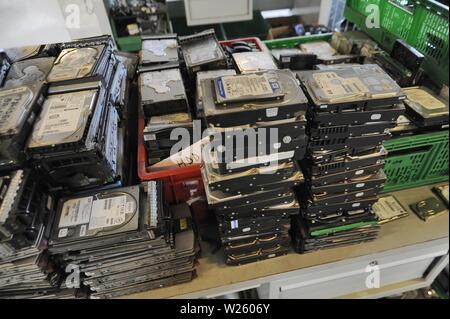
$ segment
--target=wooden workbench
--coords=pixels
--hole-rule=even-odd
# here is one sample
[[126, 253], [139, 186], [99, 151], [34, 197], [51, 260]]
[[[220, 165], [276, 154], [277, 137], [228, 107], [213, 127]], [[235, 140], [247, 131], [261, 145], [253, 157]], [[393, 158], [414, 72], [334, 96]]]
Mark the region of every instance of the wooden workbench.
[[[203, 246], [203, 256], [199, 260], [197, 268], [198, 277], [189, 283], [126, 296], [125, 298], [171, 298], [194, 297], [209, 296], [213, 293], [219, 294], [222, 287], [224, 291], [232, 291], [233, 287], [238, 291], [239, 283], [247, 283], [248, 287], [264, 278], [300, 269], [322, 265], [362, 256], [374, 254], [399, 248], [446, 238], [448, 243], [449, 229], [449, 220], [448, 213], [434, 218], [426, 222], [419, 219], [415, 214], [410, 211], [410, 216], [382, 225], [379, 238], [373, 242], [326, 250], [301, 255], [294, 253], [281, 257], [246, 265], [233, 267], [225, 265], [222, 260], [223, 256], [221, 250], [214, 255], [210, 254], [211, 248]], [[414, 203], [432, 196], [431, 186], [427, 186], [393, 193], [403, 206], [409, 210], [409, 204]]]

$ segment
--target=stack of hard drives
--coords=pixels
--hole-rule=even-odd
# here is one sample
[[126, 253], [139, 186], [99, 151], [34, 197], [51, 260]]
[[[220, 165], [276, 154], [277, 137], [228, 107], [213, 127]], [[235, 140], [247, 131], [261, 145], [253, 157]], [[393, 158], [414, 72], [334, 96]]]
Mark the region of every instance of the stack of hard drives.
[[79, 291], [91, 298], [110, 298], [190, 281], [195, 274], [196, 239], [192, 226], [189, 206], [185, 204], [174, 206], [169, 209], [163, 205], [162, 182], [151, 181], [142, 185], [87, 193], [60, 199], [49, 244], [49, 251], [60, 264], [63, 269], [70, 267], [79, 271], [79, 281], [81, 285]]
[[292, 232], [295, 248], [299, 252], [304, 252], [373, 240], [377, 234], [377, 218], [370, 208], [378, 199], [378, 194], [383, 188], [386, 177], [383, 171], [384, 159], [387, 154], [382, 145], [383, 141], [390, 139], [389, 129], [395, 127], [397, 118], [404, 113], [404, 95], [400, 87], [383, 71], [376, 65], [341, 66], [319, 71], [304, 71], [298, 73], [303, 88], [308, 97], [310, 104], [307, 114], [309, 141], [307, 154], [301, 165], [306, 183], [298, 190], [303, 214], [293, 219]]
[[224, 249], [227, 265], [239, 265], [283, 255], [290, 251], [289, 236], [290, 215], [299, 214], [299, 204], [292, 189], [303, 181], [303, 177], [293, 160], [303, 158], [306, 144], [305, 131], [305, 111], [308, 101], [299, 86], [294, 74], [288, 70], [273, 70], [242, 75], [227, 75], [201, 81], [203, 111], [212, 139], [203, 149], [203, 163], [202, 174], [209, 206], [216, 216], [220, 241]]
[[36, 298], [57, 291], [59, 276], [45, 251], [50, 228], [46, 227], [52, 208], [52, 198], [47, 195], [39, 178], [34, 172], [27, 170], [16, 170], [0, 176], [0, 298]]
[[55, 188], [79, 189], [98, 186], [123, 180], [122, 160], [124, 152], [124, 124], [125, 112], [127, 72], [122, 62], [116, 60], [111, 37], [105, 36], [62, 44], [60, 53], [47, 77], [49, 84], [48, 91], [28, 142], [27, 151], [34, 163], [45, 175], [48, 183]]
[[188, 99], [183, 80], [182, 71], [180, 67], [180, 62], [178, 42], [176, 35], [166, 35], [164, 36], [148, 36], [142, 38], [143, 42], [142, 49], [140, 53], [139, 82], [140, 104], [146, 124], [143, 134], [144, 138], [144, 142], [148, 153], [148, 165], [153, 165], [170, 156], [171, 149], [178, 141], [178, 136], [170, 137], [174, 128], [183, 128], [187, 130], [191, 137], [193, 123], [188, 104]]

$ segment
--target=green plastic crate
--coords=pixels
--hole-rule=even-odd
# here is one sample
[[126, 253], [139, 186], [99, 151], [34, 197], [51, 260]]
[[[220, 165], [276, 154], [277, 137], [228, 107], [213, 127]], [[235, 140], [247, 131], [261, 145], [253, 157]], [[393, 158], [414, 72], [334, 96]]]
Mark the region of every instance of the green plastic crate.
[[331, 39], [332, 33], [326, 33], [324, 34], [304, 36], [300, 36], [280, 39], [269, 40], [263, 41], [269, 49], [293, 48], [298, 46], [303, 43], [318, 41], [328, 41]]
[[407, 137], [395, 138], [384, 143], [385, 148], [389, 152], [384, 169], [387, 179], [385, 186], [384, 191], [388, 192], [430, 184], [448, 180], [449, 168], [449, 132], [446, 131], [423, 134]]
[[[449, 84], [449, 69], [448, 65], [449, 53], [449, 40], [448, 7], [431, 0], [347, 0], [346, 6], [344, 14], [348, 20], [353, 22], [363, 31], [369, 35], [385, 49], [390, 52], [396, 39], [400, 38], [416, 48], [425, 55], [424, 68], [427, 73], [434, 82], [438, 85]], [[366, 11], [367, 5], [378, 5], [380, 12], [380, 28], [368, 28], [366, 25], [366, 17], [370, 14]], [[408, 6], [402, 5], [406, 1]]]

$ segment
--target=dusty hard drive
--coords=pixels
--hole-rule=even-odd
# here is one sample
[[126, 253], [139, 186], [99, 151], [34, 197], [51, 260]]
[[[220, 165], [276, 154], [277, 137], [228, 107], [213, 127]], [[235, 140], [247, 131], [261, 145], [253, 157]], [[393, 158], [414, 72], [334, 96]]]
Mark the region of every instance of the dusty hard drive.
[[184, 112], [188, 111], [188, 105], [187, 98], [180, 70], [178, 68], [158, 71], [141, 73], [139, 76], [139, 87], [141, 102], [146, 118], [156, 115]]
[[268, 52], [262, 51], [260, 52], [244, 52], [234, 53], [232, 56], [235, 64], [240, 73], [243, 74], [256, 72], [270, 70], [274, 70], [278, 69], [271, 55]]
[[173, 63], [178, 64], [179, 62], [177, 35], [166, 35], [162, 36], [142, 36], [142, 49], [140, 52], [140, 61], [142, 65], [156, 64]]
[[431, 197], [417, 203], [409, 205], [411, 208], [417, 215], [420, 218], [424, 221], [428, 221], [430, 218], [441, 215], [447, 212], [448, 214], [448, 209], [440, 200], [435, 197]]
[[296, 117], [298, 112], [305, 111], [307, 104], [307, 100], [292, 72], [288, 70], [274, 70], [270, 71], [262, 72], [244, 75], [228, 76], [223, 76], [210, 81], [202, 81], [203, 103], [204, 111], [207, 123], [211, 126], [222, 127], [227, 127], [245, 125], [251, 125], [258, 122], [262, 122], [286, 119]]
[[136, 231], [139, 225], [140, 197], [140, 188], [137, 186], [133, 186], [107, 191], [94, 192], [90, 195], [86, 195], [70, 198], [60, 200], [55, 218], [54, 228], [51, 237], [50, 244], [55, 245], [82, 240], [87, 240], [95, 238], [100, 239], [101, 237], [114, 235], [120, 233]]
[[36, 122], [34, 129], [28, 144], [28, 150], [33, 154], [50, 152], [53, 150], [63, 151], [66, 147], [75, 148], [88, 148], [94, 140], [103, 110], [103, 103], [105, 96], [100, 83], [88, 83], [84, 85], [77, 86], [73, 92], [66, 92], [58, 93], [51, 91], [45, 100], [42, 111]]
[[226, 56], [216, 37], [214, 30], [210, 29], [193, 35], [179, 37], [179, 43], [183, 53], [185, 62], [189, 72], [192, 74], [202, 70], [210, 70], [226, 68]]
[[351, 110], [358, 111], [365, 110], [369, 107], [374, 107], [391, 108], [401, 103], [405, 97], [403, 92], [396, 82], [385, 73], [379, 66], [370, 64], [360, 65], [349, 66], [332, 70], [303, 71], [297, 73], [304, 88], [307, 93], [309, 98], [314, 105], [314, 112], [348, 111]]
[[344, 54], [340, 54], [336, 49], [331, 46], [331, 44], [325, 41], [317, 41], [313, 42], [309, 42], [301, 44], [300, 48], [304, 53], [316, 55], [318, 62], [325, 64], [351, 63], [359, 62], [362, 58], [358, 55]]
[[275, 49], [271, 50], [272, 54], [278, 63], [281, 69], [287, 68], [293, 70], [312, 70], [317, 63], [317, 56], [314, 54], [305, 53], [298, 49], [295, 48], [291, 49]]
[[379, 224], [383, 224], [400, 218], [409, 216], [408, 212], [400, 203], [394, 196], [386, 196], [380, 198], [372, 207], [372, 209], [379, 218]]
[[4, 87], [6, 88], [15, 87], [23, 85], [34, 85], [38, 82], [43, 82], [46, 78], [53, 66], [54, 58], [52, 57], [43, 57], [16, 62], [12, 65], [7, 77]]
[[59, 50], [55, 44], [48, 44], [50, 45], [45, 45], [27, 46], [23, 47], [6, 49], [5, 52], [11, 62], [14, 63], [28, 59], [34, 58], [45, 57], [49, 57], [57, 55]]
[[42, 85], [32, 87], [22, 86], [15, 88], [0, 90], [0, 171], [4, 168], [17, 165], [25, 159], [23, 151], [26, 141], [31, 130], [36, 117], [40, 110], [44, 99], [43, 97], [46, 87]]
[[404, 91], [406, 95], [405, 103], [407, 116], [417, 125], [422, 128], [436, 126], [442, 126], [440, 127], [448, 126], [449, 122], [449, 107], [448, 102], [434, 94], [429, 90], [424, 87], [413, 87], [409, 88], [405, 88]]
[[47, 78], [47, 81], [51, 83], [60, 82], [72, 81], [94, 76], [99, 75], [103, 76], [109, 64], [110, 52], [108, 48], [104, 45], [96, 45], [98, 46], [75, 48], [68, 48], [63, 50], [55, 61], [54, 65]]

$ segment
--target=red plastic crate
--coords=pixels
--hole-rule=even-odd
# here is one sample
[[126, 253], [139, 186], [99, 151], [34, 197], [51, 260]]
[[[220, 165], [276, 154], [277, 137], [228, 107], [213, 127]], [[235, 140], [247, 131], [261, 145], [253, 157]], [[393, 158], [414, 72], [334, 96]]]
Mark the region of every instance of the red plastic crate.
[[[163, 182], [166, 201], [169, 204], [185, 202], [191, 199], [204, 195], [204, 187], [200, 169], [202, 164], [194, 164], [190, 166], [166, 169], [152, 169], [147, 165], [148, 161], [147, 152], [144, 144], [143, 131], [145, 127], [145, 120], [141, 111], [139, 111], [138, 130], [138, 152], [137, 157], [138, 171], [138, 175], [141, 181], [158, 180], [162, 180]], [[236, 41], [242, 41], [254, 43], [262, 51], [268, 51], [268, 47], [258, 38], [253, 37], [222, 41], [220, 43], [227, 46]]]
[[227, 46], [228, 46], [232, 45], [230, 44], [237, 41], [242, 41], [256, 44], [257, 48], [262, 51], [266, 51], [269, 52], [269, 50], [267, 47], [259, 38], [255, 37], [250, 37], [246, 38], [243, 38], [230, 40], [220, 41], [220, 44]]

